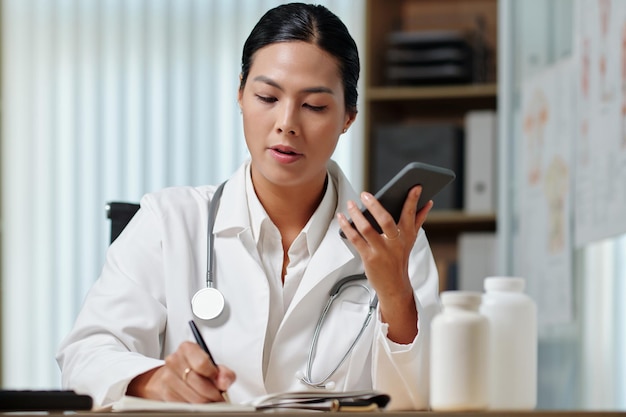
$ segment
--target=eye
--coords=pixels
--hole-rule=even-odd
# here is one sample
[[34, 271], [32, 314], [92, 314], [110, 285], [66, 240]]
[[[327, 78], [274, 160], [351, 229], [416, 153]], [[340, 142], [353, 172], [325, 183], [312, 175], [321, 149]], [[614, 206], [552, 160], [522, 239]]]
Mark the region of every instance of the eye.
[[256, 97], [261, 101], [265, 103], [274, 103], [278, 100], [274, 97], [270, 96], [265, 96], [257, 94], [256, 93]]
[[305, 103], [303, 106], [315, 112], [320, 112], [324, 111], [327, 107], [328, 106], [315, 106], [308, 104]]

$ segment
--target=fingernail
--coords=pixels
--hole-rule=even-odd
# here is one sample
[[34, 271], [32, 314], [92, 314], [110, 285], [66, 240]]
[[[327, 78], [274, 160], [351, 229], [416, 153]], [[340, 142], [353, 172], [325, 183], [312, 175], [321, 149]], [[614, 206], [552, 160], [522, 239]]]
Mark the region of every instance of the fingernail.
[[370, 200], [374, 197], [373, 196], [371, 193], [367, 192], [362, 192], [361, 197], [365, 200]]

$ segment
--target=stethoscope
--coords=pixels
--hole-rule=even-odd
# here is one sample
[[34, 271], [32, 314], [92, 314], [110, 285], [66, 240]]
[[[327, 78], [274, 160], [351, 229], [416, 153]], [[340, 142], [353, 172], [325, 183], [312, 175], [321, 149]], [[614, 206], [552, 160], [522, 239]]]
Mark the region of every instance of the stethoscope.
[[[366, 280], [365, 274], [359, 274], [346, 277], [338, 281], [331, 289], [329, 293], [329, 298], [316, 325], [307, 360], [305, 373], [298, 375], [299, 380], [310, 387], [333, 389], [335, 384], [330, 379], [337, 371], [350, 355], [361, 337], [364, 333], [378, 304], [378, 297], [369, 287], [358, 281]], [[367, 314], [360, 329], [347, 350], [336, 366], [323, 378], [317, 381], [312, 380], [312, 368], [322, 327], [329, 312], [334, 302], [344, 290], [351, 287], [363, 288], [368, 293], [370, 301]], [[206, 287], [197, 291], [191, 301], [192, 312], [197, 317], [203, 320], [209, 320], [217, 318], [223, 311], [225, 304], [224, 295], [216, 288], [213, 274], [214, 260], [214, 242], [213, 229], [225, 181], [217, 188], [209, 205], [207, 232], [207, 250]]]
[[[359, 281], [366, 280], [366, 274], [357, 274], [339, 280], [331, 289], [329, 293], [330, 297], [327, 302], [317, 322], [308, 355], [305, 373], [299, 377], [300, 381], [309, 386], [316, 388], [323, 388], [332, 389], [336, 385], [330, 379], [337, 371], [349, 356], [366, 329], [369, 323], [378, 303], [378, 299], [375, 293], [372, 296], [372, 290], [361, 282], [354, 282]], [[328, 313], [334, 302], [344, 290], [350, 287], [358, 287], [363, 289], [368, 292], [370, 299], [368, 312], [362, 325], [358, 333], [355, 337], [350, 346], [336, 366], [323, 378], [317, 381], [312, 381], [312, 368], [320, 333]]]
[[207, 232], [207, 255], [206, 278], [206, 287], [201, 289], [196, 292], [191, 301], [192, 311], [196, 317], [205, 320], [210, 320], [219, 316], [223, 310], [225, 305], [225, 300], [222, 294], [215, 286], [213, 275], [213, 257], [214, 251], [213, 246], [214, 240], [213, 233], [213, 229], [221, 196], [225, 182], [217, 188], [209, 205]]

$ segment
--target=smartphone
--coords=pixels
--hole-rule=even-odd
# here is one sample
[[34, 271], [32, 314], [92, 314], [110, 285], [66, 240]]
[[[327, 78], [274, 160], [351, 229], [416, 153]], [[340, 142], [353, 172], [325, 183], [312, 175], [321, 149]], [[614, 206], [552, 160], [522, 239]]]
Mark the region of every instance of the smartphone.
[[[399, 221], [404, 203], [410, 189], [417, 185], [422, 185], [422, 192], [418, 201], [417, 206], [418, 211], [426, 205], [434, 196], [455, 179], [456, 176], [453, 170], [420, 162], [411, 162], [400, 171], [386, 184], [375, 194], [375, 197], [392, 216], [397, 223]], [[361, 211], [378, 233], [382, 233], [382, 229], [368, 210], [364, 208], [361, 203]], [[340, 235], [345, 238], [343, 231], [340, 231]], [[355, 228], [351, 219], [350, 224]]]

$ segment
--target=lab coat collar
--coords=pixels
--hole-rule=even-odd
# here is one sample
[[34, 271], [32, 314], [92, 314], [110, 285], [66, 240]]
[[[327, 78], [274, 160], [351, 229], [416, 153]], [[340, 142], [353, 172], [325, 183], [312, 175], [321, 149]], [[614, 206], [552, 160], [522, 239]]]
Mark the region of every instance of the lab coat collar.
[[[230, 229], [240, 232], [251, 227], [245, 184], [246, 180], [246, 170], [250, 160], [248, 160], [240, 166], [226, 184], [220, 202], [220, 208], [217, 214], [214, 226], [214, 233], [220, 233]], [[347, 200], [353, 200], [358, 201], [358, 195], [350, 184], [347, 178], [335, 161], [330, 160], [328, 164], [328, 171], [334, 186], [337, 193], [337, 206], [335, 209], [335, 214], [340, 211], [344, 213]], [[331, 230], [339, 234], [339, 227], [335, 217], [332, 221], [326, 234], [328, 236]]]
[[219, 210], [218, 210], [214, 225], [213, 232], [217, 234], [230, 230], [236, 233], [240, 233], [251, 227], [248, 209], [247, 197], [245, 187], [246, 163], [241, 165], [225, 185], [220, 202]]
[[[333, 273], [352, 261], [359, 258], [358, 254], [351, 244], [339, 236], [340, 228], [335, 216], [334, 217], [319, 246], [313, 255], [297, 291], [291, 303], [286, 315], [304, 298], [308, 292], [326, 278], [336, 280], [344, 276], [336, 277]], [[215, 223], [214, 233], [218, 234], [230, 231], [239, 234], [244, 231], [251, 228], [245, 185], [246, 167], [249, 162], [245, 161], [225, 185]], [[346, 176], [335, 162], [331, 160], [328, 164], [328, 171], [337, 193], [337, 206], [334, 213], [344, 212], [348, 200], [358, 201], [358, 195], [352, 187]], [[358, 267], [352, 268], [346, 275], [361, 273], [362, 269], [361, 263], [357, 261]]]

